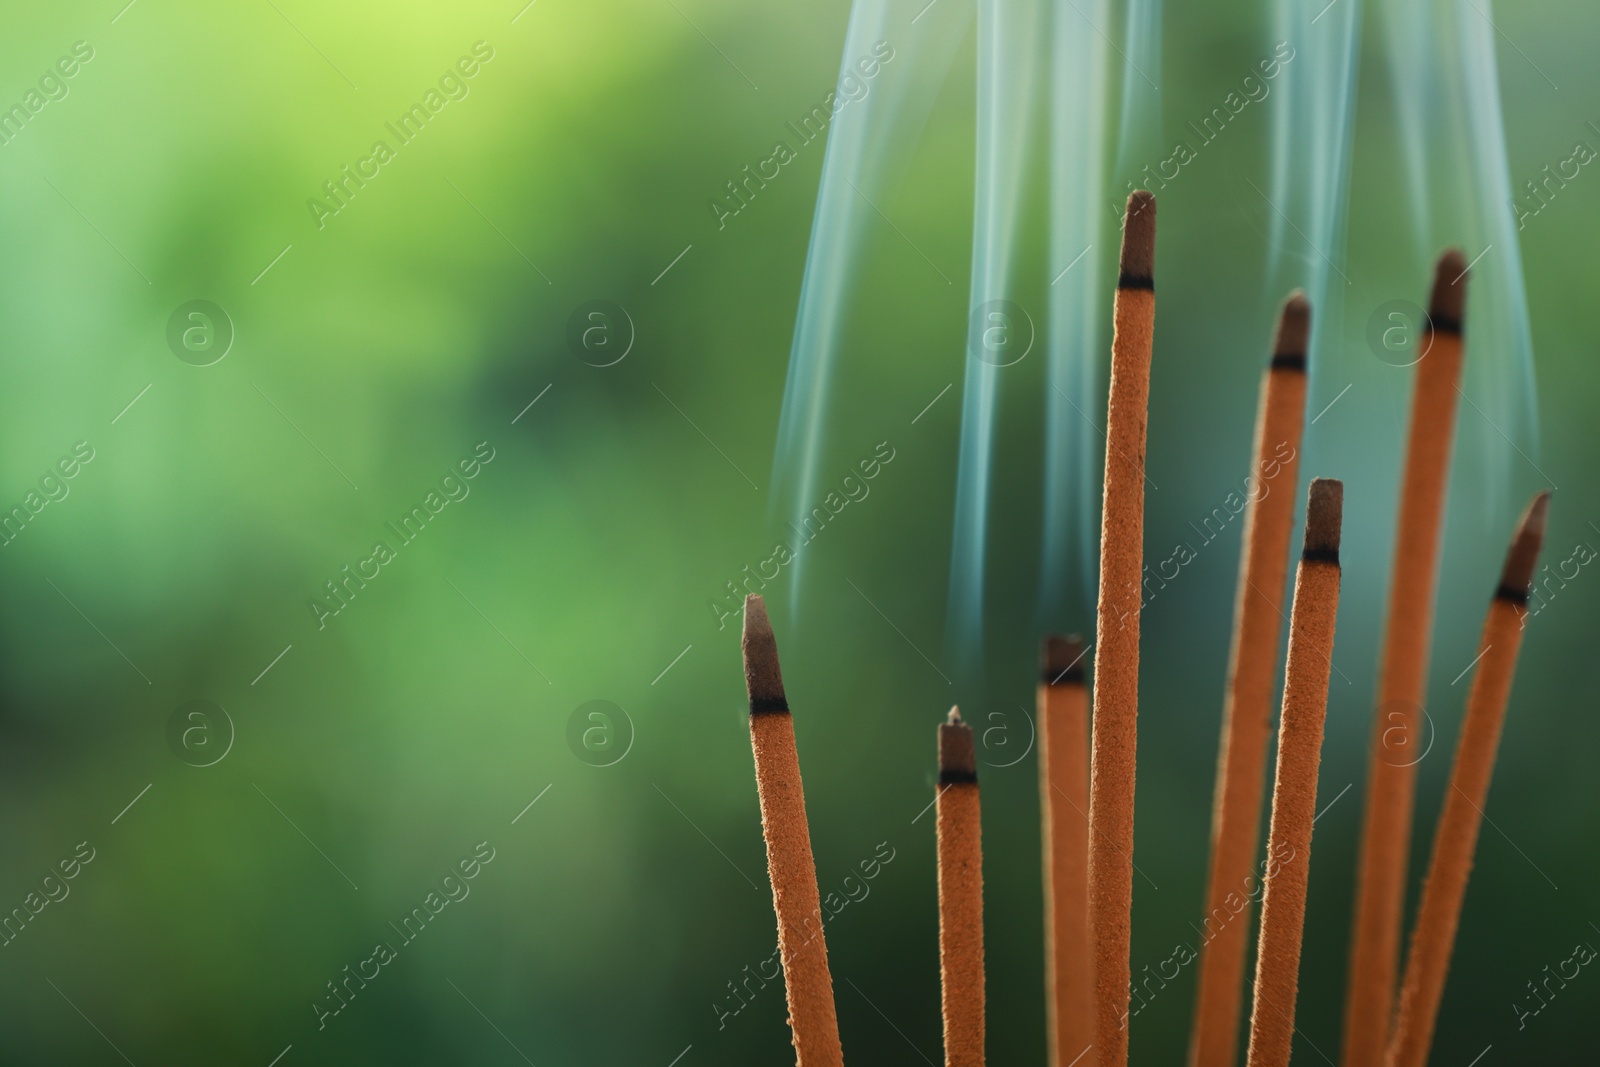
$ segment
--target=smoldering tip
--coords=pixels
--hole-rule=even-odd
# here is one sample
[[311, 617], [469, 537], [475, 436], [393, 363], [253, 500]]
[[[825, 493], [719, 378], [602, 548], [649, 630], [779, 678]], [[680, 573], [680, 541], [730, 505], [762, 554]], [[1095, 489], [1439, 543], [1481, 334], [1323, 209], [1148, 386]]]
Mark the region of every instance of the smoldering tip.
[[788, 712], [775, 637], [762, 597], [753, 594], [746, 597], [742, 638], [743, 660], [751, 714]]
[[1316, 478], [1310, 482], [1303, 555], [1302, 560], [1338, 563], [1341, 537], [1343, 483], [1338, 479]]
[[1082, 637], [1076, 634], [1065, 635], [1049, 634], [1041, 641], [1040, 658], [1041, 683], [1047, 685], [1060, 685], [1083, 684], [1085, 673], [1083, 660], [1085, 649]]
[[1154, 289], [1153, 270], [1155, 245], [1156, 199], [1148, 190], [1135, 190], [1128, 198], [1124, 222], [1120, 259], [1120, 273], [1118, 287], [1125, 289]]
[[1461, 250], [1449, 247], [1438, 258], [1428, 314], [1432, 328], [1435, 332], [1461, 334], [1463, 330], [1468, 273], [1468, 264]]
[[1311, 309], [1309, 302], [1302, 290], [1296, 289], [1287, 298], [1281, 308], [1278, 320], [1271, 365], [1275, 369], [1304, 370], [1306, 366], [1307, 350], [1309, 338]]
[[1521, 518], [1508, 549], [1497, 594], [1501, 598], [1517, 603], [1526, 603], [1545, 532], [1550, 493], [1544, 490], [1535, 496]]
[[962, 720], [958, 708], [953, 707], [948, 714], [946, 721], [939, 726], [938, 744], [939, 777], [941, 785], [977, 781], [975, 742], [972, 727]]

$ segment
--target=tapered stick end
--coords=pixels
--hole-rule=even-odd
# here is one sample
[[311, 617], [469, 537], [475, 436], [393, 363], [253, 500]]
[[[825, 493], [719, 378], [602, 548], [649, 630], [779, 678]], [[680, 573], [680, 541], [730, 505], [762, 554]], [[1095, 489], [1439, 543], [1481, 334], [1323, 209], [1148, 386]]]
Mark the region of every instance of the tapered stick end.
[[774, 633], [762, 598], [758, 595], [748, 595], [745, 602], [742, 648], [749, 704], [751, 714], [788, 711]]
[[1437, 261], [1435, 277], [1428, 314], [1434, 331], [1458, 334], [1462, 332], [1465, 307], [1468, 265], [1462, 252], [1454, 247], [1443, 252]]
[[1535, 496], [1524, 513], [1513, 536], [1503, 568], [1498, 595], [1518, 603], [1526, 603], [1545, 531], [1550, 493], [1544, 490]]
[[1152, 193], [1145, 190], [1135, 190], [1128, 198], [1124, 222], [1120, 261], [1119, 288], [1153, 289], [1153, 269], [1155, 245], [1156, 201]]
[[1338, 563], [1341, 536], [1343, 484], [1339, 479], [1317, 478], [1310, 482], [1303, 555], [1302, 559], [1308, 561], [1322, 561]]
[[939, 776], [941, 785], [977, 781], [976, 758], [973, 729], [961, 719], [958, 708], [952, 707], [945, 722], [939, 726]]
[[1271, 363], [1271, 367], [1297, 370], [1305, 370], [1310, 327], [1311, 308], [1308, 300], [1302, 290], [1296, 289], [1288, 297], [1282, 306], [1279, 316]]
[[1076, 634], [1065, 635], [1049, 634], [1041, 641], [1040, 658], [1041, 682], [1046, 685], [1082, 685], [1085, 677], [1083, 661], [1085, 649], [1082, 637]]

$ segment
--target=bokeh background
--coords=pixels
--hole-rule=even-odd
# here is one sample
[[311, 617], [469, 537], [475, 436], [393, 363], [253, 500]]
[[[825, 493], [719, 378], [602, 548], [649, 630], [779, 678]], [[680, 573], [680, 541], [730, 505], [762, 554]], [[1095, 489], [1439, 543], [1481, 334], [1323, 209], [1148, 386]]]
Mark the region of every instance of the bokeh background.
[[[16, 8], [0, 38], [0, 106], [20, 103], [79, 41], [93, 54], [0, 150], [0, 506], [32, 515], [0, 555], [0, 906], [32, 915], [0, 948], [0, 1060], [20, 1064], [782, 1064], [790, 1055], [780, 983], [742, 983], [773, 953], [774, 929], [744, 715], [736, 624], [712, 607], [782, 533], [769, 496], [774, 441], [823, 151], [813, 144], [721, 230], [706, 204], [835, 84], [849, 11], [843, 0], [755, 7], [712, 0], [429, 4], [116, 1]], [[1093, 630], [1086, 584], [1039, 617], [1039, 408], [1013, 403], [1001, 438], [982, 647], [951, 649], [945, 615], [972, 231], [974, 59], [968, 33], [870, 233], [821, 475], [833, 481], [886, 442], [894, 458], [812, 545], [802, 586], [769, 589], [800, 741], [820, 884], [838, 894], [864, 861], [881, 861], [827, 928], [846, 1056], [855, 1064], [940, 1062], [932, 797], [936, 721], [956, 702], [983, 731], [990, 1051], [994, 1063], [1044, 1062], [1037, 784], [1028, 709], [1041, 626]], [[1600, 578], [1583, 566], [1530, 625], [1432, 1062], [1583, 1063], [1600, 1037], [1600, 978], [1583, 973], [1519, 1027], [1528, 987], [1600, 933], [1594, 647]], [[1318, 397], [1354, 386], [1309, 432], [1303, 472], [1346, 479], [1346, 577], [1324, 754], [1296, 1062], [1334, 1062], [1382, 603], [1409, 376], [1368, 349], [1367, 320], [1388, 299], [1425, 300], [1428, 257], [1407, 226], [1390, 84], [1371, 29], [1363, 32], [1340, 330], [1320, 357]], [[1431, 838], [1482, 613], [1512, 521], [1531, 492], [1556, 485], [1548, 562], [1600, 543], [1592, 261], [1600, 226], [1600, 180], [1585, 168], [1522, 233], [1542, 426], [1511, 441], [1465, 405], [1446, 538], [1428, 717], [1438, 733], [1420, 766], [1415, 872]], [[1151, 409], [1147, 549], [1154, 554], [1215, 506], [1248, 472], [1251, 423], [1279, 277], [1269, 277], [1269, 210], [1244, 182], [1264, 173], [1271, 123], [1248, 113], [1162, 197], [1161, 296]], [[1236, 524], [1145, 609], [1133, 969], [1165, 960], [1199, 917], [1238, 537]], [[1543, 1], [1494, 9], [1512, 183], [1518, 186], [1600, 137], [1599, 8]], [[1158, 80], [1169, 128], [1212, 107], [1277, 40], [1261, 4], [1168, 10]], [[477, 74], [320, 229], [308, 205], [480, 41]], [[1134, 1021], [1134, 1062], [1178, 1062], [1195, 994], [1190, 967]], [[473, 851], [493, 857], [409, 944], [394, 927]], [[322, 624], [309, 604], [382, 540], [396, 555]], [[336, 1014], [329, 988], [387, 940], [399, 953]], [[458, 493], [408, 545], [386, 527], [445, 489]], [[568, 339], [599, 299], [618, 363]], [[215, 304], [198, 333], [170, 344], [169, 323], [190, 300]], [[1042, 356], [1013, 367], [1008, 396], [1038, 395]], [[94, 457], [65, 480], [50, 475], [75, 448]], [[477, 449], [477, 476], [440, 484]], [[908, 35], [920, 2], [893, 10]]]

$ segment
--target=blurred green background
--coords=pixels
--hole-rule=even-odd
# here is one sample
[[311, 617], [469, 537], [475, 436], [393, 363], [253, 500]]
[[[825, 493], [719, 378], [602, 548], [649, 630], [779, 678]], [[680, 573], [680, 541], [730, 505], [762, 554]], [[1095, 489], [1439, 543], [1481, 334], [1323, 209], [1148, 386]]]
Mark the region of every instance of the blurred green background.
[[[114, 1], [11, 10], [0, 43], [0, 108], [20, 103], [80, 40], [93, 52], [0, 150], [0, 506], [32, 516], [0, 553], [0, 907], [30, 914], [0, 950], [4, 1063], [740, 1064], [789, 1062], [781, 982], [730, 991], [772, 954], [774, 939], [735, 634], [709, 606], [777, 537], [766, 488], [822, 152], [811, 146], [720, 232], [705, 204], [835, 83], [848, 12], [846, 3], [754, 7], [706, 0], [429, 4]], [[990, 1054], [996, 1064], [1044, 1063], [1036, 768], [1027, 717], [1040, 623], [1092, 631], [1087, 592], [1073, 617], [1037, 619], [1038, 405], [1013, 404], [1000, 446], [984, 672], [941, 671], [960, 386], [914, 419], [962, 369], [971, 231], [973, 58], [969, 36], [899, 183], [878, 204], [896, 227], [873, 230], [829, 429], [826, 483], [887, 441], [895, 457], [810, 551], [801, 611], [770, 590], [800, 742], [821, 887], [837, 893], [862, 861], [893, 855], [828, 927], [844, 1046], [851, 1063], [940, 1062], [932, 818], [934, 725], [954, 701], [983, 727]], [[1577, 1062], [1600, 1039], [1600, 978], [1582, 975], [1519, 1031], [1514, 1002], [1597, 930], [1595, 643], [1600, 580], [1586, 567], [1531, 622], [1435, 1047], [1435, 1063]], [[1372, 690], [1409, 375], [1373, 358], [1366, 319], [1386, 299], [1424, 300], [1428, 256], [1410, 243], [1384, 64], [1369, 19], [1358, 102], [1341, 344], [1323, 355], [1317, 395], [1356, 385], [1309, 433], [1303, 474], [1346, 479], [1345, 588], [1320, 793], [1336, 803], [1318, 825], [1299, 1013], [1298, 1062], [1334, 1060]], [[1421, 871], [1483, 612], [1514, 516], [1534, 489], [1557, 485], [1547, 561], [1600, 541], [1592, 261], [1600, 226], [1600, 179], [1585, 171], [1523, 231], [1543, 437], [1511, 446], [1465, 406], [1447, 530], [1413, 868]], [[1243, 183], [1263, 170], [1270, 124], [1248, 113], [1162, 197], [1161, 296], [1150, 423], [1147, 549], [1162, 549], [1243, 479], [1275, 293], [1266, 287], [1267, 208]], [[1199, 915], [1238, 537], [1236, 525], [1145, 610], [1133, 970], [1165, 959]], [[1599, 9], [1543, 1], [1495, 11], [1513, 185], [1566, 158], [1600, 113]], [[1264, 6], [1234, 3], [1167, 12], [1160, 94], [1169, 128], [1211, 107], [1275, 40]], [[477, 73], [319, 229], [307, 204], [479, 43]], [[1192, 967], [1134, 1021], [1134, 1062], [1176, 1063], [1187, 1043]], [[573, 313], [594, 299], [622, 307], [636, 337], [624, 360], [597, 368], [567, 343]], [[235, 336], [221, 361], [196, 367], [168, 346], [169, 319], [197, 298], [221, 306]], [[308, 603], [383, 540], [396, 554], [321, 629]], [[492, 456], [408, 545], [389, 531], [477, 449]], [[411, 943], [396, 928], [473, 851], [492, 857]], [[387, 941], [399, 950], [336, 1016], [330, 988]], [[1038, 358], [1018, 366], [1007, 395], [1038, 396]], [[94, 458], [62, 482], [48, 476], [80, 441]], [[1504, 493], [1481, 474], [1490, 452], [1508, 459]], [[613, 727], [596, 757], [581, 731]]]

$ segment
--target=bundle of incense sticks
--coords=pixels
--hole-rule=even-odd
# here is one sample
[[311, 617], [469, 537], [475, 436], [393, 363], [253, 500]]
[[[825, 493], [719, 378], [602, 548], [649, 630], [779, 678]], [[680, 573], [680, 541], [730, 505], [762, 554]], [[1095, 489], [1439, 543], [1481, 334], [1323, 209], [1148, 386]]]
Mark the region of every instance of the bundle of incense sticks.
[[[1453, 249], [1438, 260], [1428, 330], [1421, 336], [1379, 689], [1380, 703], [1363, 840], [1343, 1058], [1347, 1067], [1424, 1067], [1430, 1047], [1521, 642], [1522, 621], [1546, 521], [1548, 494], [1537, 495], [1517, 526], [1490, 607], [1398, 1002], [1394, 993], [1398, 933], [1414, 779], [1405, 755], [1418, 739], [1461, 350], [1466, 267]], [[1114, 311], [1092, 718], [1081, 638], [1050, 636], [1043, 642], [1037, 695], [1049, 1064], [1053, 1067], [1126, 1067], [1128, 1051], [1131, 891], [1145, 440], [1154, 318], [1155, 197], [1138, 190], [1128, 198]], [[1305, 405], [1310, 306], [1297, 291], [1283, 305], [1260, 395], [1218, 764], [1198, 996], [1189, 1056], [1192, 1067], [1222, 1067], [1235, 1061], [1249, 920], [1223, 901], [1253, 895], [1264, 772]], [[1291, 1052], [1317, 790], [1341, 577], [1342, 482], [1312, 479], [1291, 610], [1247, 1050], [1248, 1067], [1286, 1067]], [[794, 732], [772, 629], [760, 596], [746, 600], [743, 646], [752, 744], [797, 1067], [843, 1067]], [[973, 730], [953, 708], [938, 728], [937, 847], [939, 945], [946, 1067], [983, 1067], [986, 1058], [981, 814]]]

